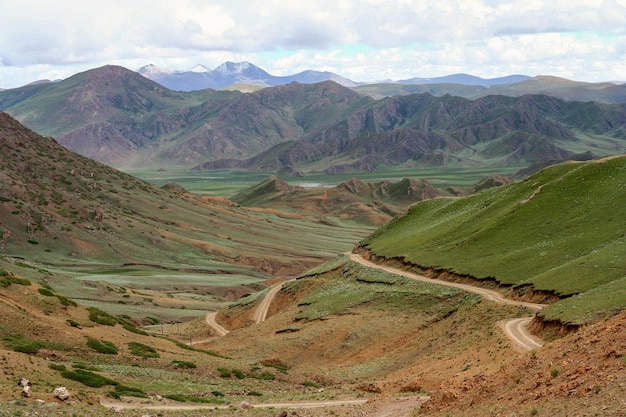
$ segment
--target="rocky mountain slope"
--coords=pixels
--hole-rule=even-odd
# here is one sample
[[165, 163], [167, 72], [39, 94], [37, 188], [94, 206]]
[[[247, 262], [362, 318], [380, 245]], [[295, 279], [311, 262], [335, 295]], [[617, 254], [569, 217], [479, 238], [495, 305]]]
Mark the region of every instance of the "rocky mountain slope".
[[[294, 275], [353, 246], [354, 241], [368, 233], [372, 227], [352, 223], [349, 227], [339, 224], [321, 224], [315, 218], [297, 214], [283, 214], [261, 209], [249, 210], [222, 198], [198, 197], [186, 193], [178, 187], [157, 187], [74, 153], [59, 145], [54, 139], [42, 137], [26, 129], [5, 113], [0, 113], [0, 236], [0, 252], [9, 263], [8, 269], [21, 274], [33, 273], [41, 280], [56, 270], [62, 277], [81, 275], [87, 282], [105, 280], [112, 270], [125, 276], [126, 284], [147, 287], [141, 280], [142, 273], [165, 276], [166, 280], [155, 279], [152, 286], [216, 294], [220, 298], [230, 292], [232, 298], [259, 288], [269, 277]], [[78, 297], [92, 297], [93, 288], [73, 285], [71, 278], [63, 283]]]
[[394, 217], [399, 215], [414, 203], [434, 198], [455, 196], [459, 197], [483, 191], [487, 189], [513, 183], [513, 178], [492, 174], [465, 189], [458, 187], [449, 187], [445, 189], [435, 187], [425, 179], [415, 180], [406, 177], [397, 182], [386, 180], [378, 182], [367, 182], [354, 178], [332, 187], [312, 187], [292, 186], [275, 176], [271, 176], [259, 183], [233, 196], [231, 200], [246, 207], [261, 207], [293, 213], [308, 213], [323, 218], [338, 219], [378, 226], [382, 226]]
[[422, 94], [373, 100], [330, 81], [310, 85], [290, 84], [247, 93], [207, 90], [192, 92], [173, 92], [131, 71], [118, 67], [108, 66], [79, 74], [59, 83], [32, 86], [0, 92], [0, 107], [40, 134], [54, 136], [65, 146], [89, 157], [117, 167], [156, 165], [197, 166], [202, 169], [239, 168], [276, 171], [284, 167], [306, 171], [347, 172], [370, 171], [378, 167], [455, 165], [460, 166], [486, 166], [536, 163], [589, 151], [599, 156], [624, 153], [625, 104], [569, 102], [544, 96], [525, 96], [518, 98], [490, 96], [474, 100], [448, 96], [440, 97]]

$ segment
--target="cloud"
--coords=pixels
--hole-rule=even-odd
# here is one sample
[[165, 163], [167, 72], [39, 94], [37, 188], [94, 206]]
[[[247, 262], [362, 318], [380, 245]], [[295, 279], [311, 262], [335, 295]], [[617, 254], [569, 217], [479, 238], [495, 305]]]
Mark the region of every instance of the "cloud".
[[[36, 0], [0, 0], [0, 25], [3, 35], [0, 39], [0, 86], [5, 87], [17, 74], [11, 68], [39, 68], [66, 66], [67, 73], [110, 63], [141, 65], [152, 62], [161, 65], [179, 64], [178, 70], [199, 63], [215, 67], [225, 60], [248, 60], [269, 70], [292, 73], [297, 69], [318, 68], [332, 69], [343, 75], [374, 79], [388, 77], [419, 76], [432, 70], [439, 76], [452, 69], [468, 72], [503, 74], [513, 68], [525, 73], [535, 70], [545, 74], [554, 69], [587, 78], [611, 76], [616, 79], [619, 74], [609, 68], [623, 68], [626, 30], [626, 0], [318, 0], [313, 2], [274, 0], [136, 0], [131, 2], [124, 0], [58, 0], [51, 2]], [[589, 68], [579, 63], [591, 55], [599, 61]], [[295, 65], [291, 72], [286, 64]]]

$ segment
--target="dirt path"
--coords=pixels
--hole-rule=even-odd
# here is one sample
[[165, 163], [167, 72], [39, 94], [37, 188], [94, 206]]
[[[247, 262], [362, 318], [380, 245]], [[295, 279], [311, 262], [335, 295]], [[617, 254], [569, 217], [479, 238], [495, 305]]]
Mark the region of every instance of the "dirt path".
[[[131, 410], [135, 409], [148, 410], [176, 410], [227, 409], [231, 407], [238, 407], [235, 405], [197, 404], [146, 404], [142, 402], [133, 402], [127, 403], [102, 399], [99, 404], [107, 408], [112, 408], [116, 410]], [[295, 408], [299, 409], [310, 408], [318, 408], [351, 405], [362, 405], [368, 402], [368, 399], [348, 399], [346, 400], [318, 401], [313, 401], [274, 403], [269, 403], [249, 404], [254, 408]]]
[[531, 350], [543, 346], [543, 341], [529, 332], [528, 330], [528, 326], [532, 320], [532, 317], [524, 317], [522, 318], [510, 319], [500, 323], [505, 334], [520, 347], [524, 348], [526, 350]]
[[261, 302], [257, 308], [254, 314], [253, 319], [256, 324], [263, 322], [266, 318], [268, 310], [275, 295], [279, 292], [282, 287], [283, 283], [279, 283], [270, 288], [270, 289]]
[[[496, 291], [470, 285], [466, 284], [451, 282], [430, 278], [404, 270], [384, 265], [380, 265], [365, 259], [360, 255], [353, 253], [346, 253], [350, 260], [370, 268], [374, 268], [422, 282], [432, 283], [462, 289], [466, 291], [478, 294], [491, 301], [518, 306], [524, 306], [536, 311], [546, 306], [542, 304], [519, 301], [506, 298], [501, 294]], [[507, 320], [501, 323], [501, 328], [509, 339], [517, 346], [525, 350], [531, 350], [543, 346], [543, 341], [531, 334], [528, 330], [528, 325], [533, 317], [525, 317]]]
[[[219, 336], [223, 336], [230, 332], [229, 331], [216, 322], [216, 318], [217, 312], [212, 312], [208, 314], [207, 315], [205, 320], [207, 324], [208, 325], [214, 329], [218, 335]], [[193, 342], [196, 343], [200, 343], [199, 341], [197, 342]]]

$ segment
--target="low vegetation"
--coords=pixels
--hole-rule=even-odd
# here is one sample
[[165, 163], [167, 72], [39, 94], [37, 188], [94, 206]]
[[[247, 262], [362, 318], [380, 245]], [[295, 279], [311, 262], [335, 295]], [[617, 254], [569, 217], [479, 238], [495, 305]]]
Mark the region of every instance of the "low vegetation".
[[549, 291], [564, 297], [580, 294], [586, 306], [575, 311], [567, 307], [575, 303], [574, 299], [554, 304], [547, 312], [551, 318], [560, 318], [573, 323], [582, 323], [625, 305], [624, 291], [614, 291], [623, 287], [623, 272], [626, 267], [624, 253], [626, 222], [626, 194], [618, 191], [626, 189], [626, 157], [617, 157], [589, 163], [567, 163], [548, 168], [519, 183], [485, 191], [477, 195], [461, 199], [436, 199], [416, 204], [403, 216], [394, 220], [363, 241], [361, 245], [381, 257], [402, 259], [412, 264], [437, 270], [445, 270], [482, 279], [494, 278], [502, 284], [520, 287], [530, 285], [537, 290]]

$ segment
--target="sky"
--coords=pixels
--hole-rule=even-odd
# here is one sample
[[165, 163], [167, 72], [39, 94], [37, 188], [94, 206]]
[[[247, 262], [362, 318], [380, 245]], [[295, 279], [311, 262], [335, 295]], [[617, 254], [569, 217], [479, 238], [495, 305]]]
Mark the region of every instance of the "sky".
[[556, 76], [586, 82], [626, 81], [626, 0], [97, 0], [0, 0], [0, 88], [14, 88], [41, 79], [56, 80], [108, 64], [119, 65], [135, 71], [148, 63], [172, 70], [186, 70], [198, 64], [214, 68], [227, 61], [252, 63], [277, 76], [294, 74], [306, 70], [330, 71], [360, 83], [466, 73], [487, 79], [514, 74]]

